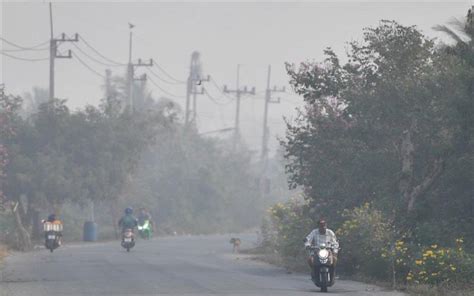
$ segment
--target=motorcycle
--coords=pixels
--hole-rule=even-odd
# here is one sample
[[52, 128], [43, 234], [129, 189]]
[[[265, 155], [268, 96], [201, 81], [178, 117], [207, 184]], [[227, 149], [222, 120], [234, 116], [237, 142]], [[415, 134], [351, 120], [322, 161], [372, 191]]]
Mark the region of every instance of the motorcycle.
[[135, 243], [135, 241], [134, 234], [132, 229], [125, 229], [122, 234], [122, 237], [121, 246], [127, 250], [127, 252], [130, 252], [130, 249], [134, 247]]
[[152, 231], [151, 227], [151, 223], [150, 220], [145, 220], [142, 225], [138, 225], [138, 230], [141, 237], [142, 238], [147, 240], [151, 238]]
[[63, 225], [61, 224], [48, 222], [44, 222], [43, 227], [45, 235], [45, 247], [51, 251], [49, 252], [52, 252], [61, 245], [61, 234], [63, 229]]
[[312, 259], [312, 264], [313, 268], [312, 273], [312, 279], [315, 285], [321, 289], [321, 292], [327, 292], [327, 288], [333, 286], [335, 281], [334, 265], [334, 261], [333, 252], [334, 249], [331, 245], [321, 244], [318, 246], [312, 246], [308, 247], [310, 251], [310, 255]]

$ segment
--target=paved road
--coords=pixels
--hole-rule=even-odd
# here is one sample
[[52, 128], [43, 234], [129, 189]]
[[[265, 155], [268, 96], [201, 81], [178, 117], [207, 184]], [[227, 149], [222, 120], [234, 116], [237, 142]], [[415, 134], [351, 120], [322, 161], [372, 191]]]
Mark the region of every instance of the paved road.
[[[236, 255], [230, 253], [229, 236], [208, 236], [178, 237], [160, 238], [150, 241], [139, 241], [134, 249], [129, 253], [122, 249], [117, 242], [66, 245], [51, 254], [44, 249], [26, 254], [14, 254], [7, 259], [1, 273], [0, 284], [0, 295], [4, 296], [105, 295], [260, 295], [314, 295], [318, 290], [311, 282], [308, 275], [300, 274], [288, 274], [282, 269]], [[335, 295], [376, 295], [397, 296], [402, 294], [383, 290], [379, 288], [360, 283], [348, 281], [338, 281], [328, 294]], [[244, 240], [243, 246], [251, 244], [252, 237]]]

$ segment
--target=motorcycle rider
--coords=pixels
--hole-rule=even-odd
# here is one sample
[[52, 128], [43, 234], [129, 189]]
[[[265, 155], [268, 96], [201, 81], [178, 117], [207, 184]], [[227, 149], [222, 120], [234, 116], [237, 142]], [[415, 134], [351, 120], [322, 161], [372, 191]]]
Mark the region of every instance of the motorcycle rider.
[[[327, 228], [327, 222], [323, 219], [318, 220], [318, 228], [312, 230], [306, 238], [305, 245], [306, 249], [312, 246], [318, 246], [322, 244], [326, 244], [332, 248], [331, 256], [333, 261], [332, 267], [330, 269], [331, 277], [334, 281], [336, 262], [337, 264], [337, 256], [339, 248], [339, 244], [336, 237], [335, 233], [331, 230]], [[314, 272], [314, 256], [310, 256], [308, 259], [308, 263], [311, 268], [311, 275], [314, 280], [315, 275]]]
[[133, 215], [133, 210], [131, 207], [127, 207], [124, 212], [125, 214], [119, 221], [118, 225], [120, 226], [122, 230], [122, 234], [126, 229], [131, 229], [133, 230], [138, 225], [138, 221]]
[[[62, 224], [61, 220], [57, 218], [57, 216], [53, 213], [48, 216], [47, 220], [42, 220], [43, 224], [46, 223], [50, 223], [55, 224], [62, 225]], [[62, 243], [62, 232], [58, 231], [60, 232], [57, 232], [58, 239], [57, 242], [60, 247]], [[47, 234], [45, 231], [45, 239], [47, 239]]]
[[139, 210], [138, 219], [138, 227], [139, 233], [143, 239], [149, 239], [151, 236], [152, 231], [153, 233], [153, 227], [154, 225], [151, 219], [151, 216], [147, 210], [143, 207], [142, 206]]
[[139, 209], [138, 222], [139, 225], [142, 225], [148, 220], [150, 224], [150, 226], [153, 226], [153, 222], [152, 222], [150, 213], [143, 207]]

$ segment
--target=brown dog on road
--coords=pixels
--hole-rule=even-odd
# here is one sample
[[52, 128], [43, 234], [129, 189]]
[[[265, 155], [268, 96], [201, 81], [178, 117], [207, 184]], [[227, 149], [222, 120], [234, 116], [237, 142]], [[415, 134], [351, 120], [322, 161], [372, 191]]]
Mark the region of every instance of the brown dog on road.
[[238, 253], [240, 252], [240, 248], [241, 240], [238, 238], [231, 238], [230, 241], [231, 244], [233, 244], [233, 253]]

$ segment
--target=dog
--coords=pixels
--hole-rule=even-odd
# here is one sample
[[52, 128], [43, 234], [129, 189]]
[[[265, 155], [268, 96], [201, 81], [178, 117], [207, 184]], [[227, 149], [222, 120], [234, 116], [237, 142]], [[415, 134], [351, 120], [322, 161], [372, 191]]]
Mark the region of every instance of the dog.
[[240, 251], [240, 246], [241, 242], [240, 238], [231, 238], [230, 241], [231, 244], [233, 244], [233, 253], [239, 253]]

